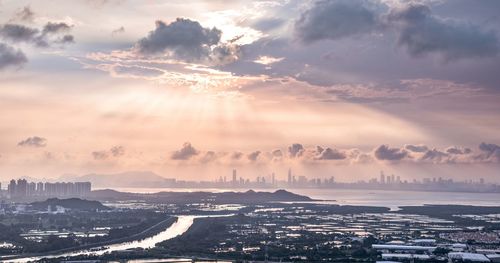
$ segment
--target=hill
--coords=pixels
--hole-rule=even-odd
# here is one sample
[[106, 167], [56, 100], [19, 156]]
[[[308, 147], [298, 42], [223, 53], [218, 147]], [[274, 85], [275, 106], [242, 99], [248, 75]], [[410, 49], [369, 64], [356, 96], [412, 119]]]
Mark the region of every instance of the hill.
[[143, 193], [127, 193], [106, 189], [104, 190], [100, 190], [92, 191], [91, 198], [98, 200], [132, 200], [139, 199], [151, 202], [157, 202], [162, 203], [166, 202], [175, 203], [188, 203], [205, 202], [209, 201], [215, 203], [255, 203], [278, 202], [301, 202], [314, 201], [311, 198], [283, 190], [278, 190], [274, 192], [258, 192], [251, 190], [244, 192], [226, 192], [216, 193], [199, 191], [197, 192], [164, 192], [141, 194]]
[[44, 211], [48, 210], [49, 206], [53, 208], [57, 206], [63, 207], [66, 209], [85, 211], [109, 210], [110, 208], [101, 204], [101, 203], [97, 201], [93, 201], [85, 200], [77, 198], [61, 199], [55, 198], [51, 198], [44, 201], [38, 202], [34, 202], [30, 204], [31, 208], [35, 210]]
[[168, 187], [172, 186], [173, 179], [165, 178], [150, 171], [129, 171], [127, 172], [118, 173], [112, 174], [99, 174], [93, 173], [80, 176], [76, 175], [64, 175], [59, 179], [62, 181], [87, 181], [92, 183], [93, 187], [101, 188], [110, 187], [142, 187], [146, 188], [151, 187]]

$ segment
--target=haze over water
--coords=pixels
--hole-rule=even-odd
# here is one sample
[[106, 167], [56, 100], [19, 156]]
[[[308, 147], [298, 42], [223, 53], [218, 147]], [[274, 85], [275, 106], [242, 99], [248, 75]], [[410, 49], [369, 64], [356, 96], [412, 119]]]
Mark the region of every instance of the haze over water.
[[[400, 206], [409, 206], [431, 204], [449, 204], [466, 205], [489, 206], [497, 206], [500, 199], [500, 193], [478, 193], [456, 192], [435, 192], [413, 191], [370, 190], [350, 189], [288, 189], [292, 192], [330, 203], [342, 205], [355, 205], [378, 206], [388, 207], [394, 209]], [[260, 191], [275, 191], [271, 189], [203, 189], [181, 188], [117, 188], [113, 190], [126, 192], [139, 193], [154, 193], [163, 191], [180, 192], [195, 192], [199, 191], [210, 192], [226, 192], [233, 191], [240, 192], [249, 190]]]

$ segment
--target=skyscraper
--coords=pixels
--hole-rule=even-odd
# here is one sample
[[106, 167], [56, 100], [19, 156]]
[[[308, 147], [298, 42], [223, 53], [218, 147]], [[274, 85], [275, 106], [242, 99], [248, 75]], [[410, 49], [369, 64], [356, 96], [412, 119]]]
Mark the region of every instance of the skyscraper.
[[289, 186], [292, 185], [292, 175], [291, 168], [289, 168], [288, 173], [288, 184]]
[[386, 182], [385, 177], [385, 176], [382, 170], [380, 173], [380, 182], [381, 184], [385, 184], [385, 180]]
[[237, 170], [235, 169], [233, 169], [232, 174], [232, 183], [234, 187], [237, 183]]
[[16, 196], [16, 188], [17, 184], [16, 186], [16, 181], [12, 179], [9, 184], [8, 187], [8, 191], [9, 195], [11, 198]]

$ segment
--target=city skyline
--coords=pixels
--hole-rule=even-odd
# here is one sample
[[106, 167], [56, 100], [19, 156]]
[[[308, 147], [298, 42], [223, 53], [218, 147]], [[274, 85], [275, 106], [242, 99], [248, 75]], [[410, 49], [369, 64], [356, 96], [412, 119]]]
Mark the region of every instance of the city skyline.
[[[434, 177], [425, 177], [421, 180], [402, 177], [394, 174], [385, 174], [383, 170], [378, 177], [372, 177], [367, 180], [346, 181], [336, 180], [335, 176], [324, 178], [295, 174], [289, 167], [286, 176], [273, 173], [251, 177], [244, 177], [238, 174], [238, 169], [232, 169], [231, 176], [221, 175], [217, 178], [205, 180], [181, 180], [174, 178], [164, 178], [153, 173], [147, 174], [155, 177], [145, 179], [146, 183], [136, 180], [129, 183], [130, 177], [124, 179], [120, 174], [108, 175], [103, 179], [94, 181], [97, 175], [93, 177], [77, 177], [61, 183], [61, 179], [43, 182], [39, 181], [29, 182], [30, 179], [21, 178], [17, 179], [11, 179], [4, 190], [0, 182], [0, 195], [2, 190], [11, 198], [56, 196], [58, 197], [85, 196], [89, 194], [92, 188], [92, 181], [97, 189], [107, 189], [132, 191], [146, 188], [148, 192], [167, 190], [171, 191], [175, 189], [189, 189], [203, 191], [207, 189], [220, 189], [228, 191], [232, 190], [239, 191], [266, 189], [370, 189], [376, 190], [456, 192], [500, 193], [500, 184], [493, 182], [489, 182], [483, 178], [463, 180], [456, 180], [452, 178]], [[121, 184], [111, 183], [121, 179]]]

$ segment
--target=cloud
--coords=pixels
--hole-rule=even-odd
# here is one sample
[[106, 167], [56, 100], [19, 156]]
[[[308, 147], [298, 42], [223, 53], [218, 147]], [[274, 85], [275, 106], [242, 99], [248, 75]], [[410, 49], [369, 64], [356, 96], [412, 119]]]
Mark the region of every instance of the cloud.
[[[399, 45], [405, 47], [411, 56], [418, 57], [433, 53], [441, 54], [446, 61], [464, 58], [485, 57], [497, 56], [499, 49], [499, 42], [494, 31], [485, 31], [477, 25], [449, 19], [443, 19], [432, 14], [431, 8], [424, 4], [412, 2], [393, 6], [388, 5], [381, 1], [353, 0], [334, 0], [332, 1], [319, 1], [314, 3], [311, 8], [303, 12], [295, 24], [295, 33], [300, 40], [307, 43], [326, 39], [335, 40], [347, 37], [375, 32], [384, 34], [389, 29], [395, 30], [399, 36], [398, 41]], [[384, 13], [385, 9], [389, 9], [389, 13]]]
[[106, 5], [118, 5], [123, 3], [125, 1], [123, 0], [84, 0], [84, 2], [94, 8], [101, 8], [105, 6]]
[[125, 32], [125, 28], [122, 26], [116, 29], [111, 32], [112, 35], [117, 35]]
[[[456, 146], [452, 146], [444, 149], [430, 148], [425, 145], [421, 145], [407, 144], [402, 147], [391, 147], [387, 145], [381, 145], [370, 151], [363, 151], [355, 148], [339, 149], [319, 146], [313, 147], [296, 143], [286, 148], [287, 152], [286, 156], [280, 148], [272, 151], [259, 150], [246, 153], [238, 151], [230, 152], [205, 151], [196, 149], [189, 143], [185, 143], [182, 148], [172, 154], [171, 160], [178, 161], [182, 164], [189, 165], [202, 165], [206, 164], [225, 165], [272, 165], [277, 163], [294, 164], [314, 165], [330, 163], [337, 165], [352, 165], [373, 163], [377, 161], [392, 164], [404, 163], [409, 164], [428, 164], [436, 165], [445, 164], [449, 165], [458, 164], [485, 164], [500, 163], [500, 145], [483, 143], [478, 147], [480, 151], [474, 151], [469, 148]], [[107, 158], [111, 153], [103, 151], [98, 153], [99, 157]]]
[[297, 143], [293, 144], [289, 147], [288, 148], [288, 152], [290, 157], [294, 158], [300, 156], [301, 156], [304, 151], [304, 147], [300, 144]]
[[112, 147], [108, 150], [93, 151], [91, 154], [95, 160], [105, 160], [109, 158], [109, 157], [113, 157], [117, 158], [123, 156], [125, 153], [125, 147], [120, 145], [117, 145]]
[[107, 151], [95, 151], [91, 153], [94, 159], [97, 160], [104, 160], [108, 158], [109, 156]]
[[73, 35], [65, 35], [55, 41], [56, 42], [62, 44], [66, 44], [73, 43], [75, 42], [74, 37]]
[[171, 158], [173, 160], [187, 160], [194, 156], [198, 155], [199, 152], [188, 142], [187, 142], [185, 143], [184, 143], [182, 148], [172, 153]]
[[42, 34], [46, 35], [47, 34], [55, 34], [64, 32], [68, 32], [71, 28], [71, 26], [63, 22], [49, 22], [43, 27]]
[[[62, 36], [59, 35], [70, 30], [71, 26], [63, 22], [58, 23], [48, 22], [41, 30], [23, 25], [20, 24], [8, 23], [0, 25], [0, 38], [15, 44], [24, 43], [31, 44], [37, 47], [44, 48], [49, 47], [53, 44], [65, 45], [74, 42], [74, 38], [71, 34], [66, 34]], [[7, 45], [0, 42], [0, 70], [9, 66], [20, 66], [28, 61], [25, 55], [21, 50], [17, 50]]]
[[33, 22], [35, 15], [35, 13], [31, 10], [30, 6], [26, 6], [20, 10], [16, 13], [14, 18], [10, 21], [16, 21], [29, 22]]
[[231, 155], [231, 159], [236, 160], [242, 159], [240, 158], [244, 155], [243, 154], [242, 152], [233, 152]]
[[478, 159], [489, 162], [496, 162], [496, 163], [500, 162], [500, 145], [485, 143], [484, 142], [479, 145], [479, 149], [483, 152], [478, 156]]
[[17, 49], [15, 49], [12, 47], [3, 43], [0, 43], [0, 70], [4, 69], [8, 67], [19, 67], [26, 63], [28, 61], [25, 55], [21, 50]]
[[319, 155], [315, 158], [318, 160], [341, 160], [346, 159], [346, 155], [343, 153], [335, 149], [329, 148], [324, 149], [318, 146], [317, 149], [317, 150], [321, 150], [319, 151]]
[[207, 163], [212, 162], [217, 160], [217, 154], [213, 151], [207, 151], [201, 158], [199, 161], [202, 163]]
[[464, 148], [455, 146], [451, 146], [446, 149], [446, 152], [450, 154], [469, 154], [473, 151], [469, 148]]
[[257, 159], [261, 153], [261, 151], [255, 151], [253, 152], [249, 154], [248, 154], [247, 158], [251, 161], [256, 161]]
[[29, 137], [24, 140], [20, 141], [17, 145], [19, 146], [28, 147], [44, 147], [47, 145], [47, 141], [45, 138], [37, 136], [32, 136], [34, 137]]
[[61, 37], [57, 36], [62, 33], [67, 32], [71, 29], [71, 26], [63, 22], [57, 23], [52, 22], [48, 22], [41, 30], [23, 25], [17, 24], [8, 23], [0, 26], [0, 38], [2, 38], [13, 43], [18, 43], [22, 42], [32, 44], [38, 47], [48, 47], [54, 43], [65, 44], [74, 42], [74, 36], [67, 34]]
[[15, 24], [5, 24], [0, 27], [0, 37], [1, 37], [12, 42], [35, 42], [42, 41], [39, 38], [39, 30], [29, 27], [23, 25]]
[[114, 146], [110, 149], [110, 153], [115, 157], [123, 156], [125, 153], [125, 148], [123, 146], [119, 145], [118, 146]]
[[405, 145], [404, 149], [414, 152], [425, 152], [429, 150], [427, 146], [425, 145]]
[[283, 152], [279, 149], [275, 149], [277, 150], [273, 150], [271, 153], [274, 158], [282, 158], [283, 156]]
[[273, 30], [282, 26], [285, 22], [286, 21], [280, 18], [264, 18], [259, 20], [258, 20], [253, 23], [252, 22], [252, 27], [260, 31], [264, 31], [264, 32]]
[[436, 163], [441, 163], [450, 162], [449, 154], [445, 152], [440, 151], [436, 149], [432, 149], [432, 150], [426, 150], [423, 156], [421, 156], [420, 160], [425, 161], [430, 161]]
[[178, 18], [173, 22], [169, 24], [162, 21], [156, 21], [156, 26], [155, 30], [149, 32], [148, 36], [141, 39], [136, 43], [135, 48], [142, 55], [150, 56], [165, 55], [190, 62], [206, 62], [225, 63], [233, 60], [237, 58], [237, 48], [233, 45], [222, 43], [220, 42], [222, 32], [216, 28], [205, 28], [201, 26], [199, 22], [188, 19]]
[[377, 148], [376, 148], [374, 152], [374, 156], [379, 160], [383, 160], [396, 161], [401, 160], [408, 156], [408, 152], [406, 150], [397, 148], [391, 148], [387, 145], [382, 145]]
[[373, 3], [365, 0], [335, 0], [333, 1], [318, 1], [313, 4], [311, 8], [302, 13], [300, 17], [295, 23], [295, 32], [297, 37], [302, 41], [307, 43], [327, 39], [334, 40], [346, 37], [368, 33], [374, 31], [378, 26], [378, 15], [374, 9]]
[[433, 53], [441, 54], [447, 61], [463, 58], [486, 57], [496, 56], [499, 51], [499, 43], [494, 31], [484, 31], [479, 26], [468, 23], [462, 23], [451, 20], [447, 20], [436, 17], [432, 13], [430, 7], [420, 4], [411, 3], [403, 7], [392, 9], [388, 17], [388, 22], [399, 30], [399, 45], [406, 47], [411, 56], [418, 57]]

